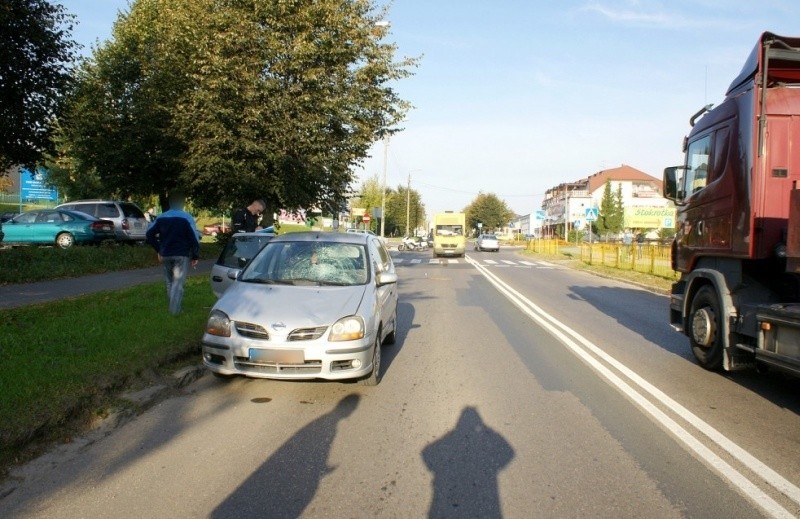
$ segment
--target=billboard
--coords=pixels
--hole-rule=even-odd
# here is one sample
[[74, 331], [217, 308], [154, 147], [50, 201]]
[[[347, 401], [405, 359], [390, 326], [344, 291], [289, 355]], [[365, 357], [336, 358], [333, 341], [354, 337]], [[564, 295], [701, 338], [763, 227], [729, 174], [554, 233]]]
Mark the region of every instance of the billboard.
[[663, 228], [672, 229], [675, 227], [675, 218], [676, 212], [675, 208], [665, 207], [625, 207], [624, 212], [623, 226], [626, 228], [643, 229], [659, 229]]
[[58, 192], [56, 189], [46, 185], [47, 179], [47, 171], [42, 168], [38, 168], [35, 172], [25, 169], [20, 170], [20, 199], [28, 201], [47, 201], [58, 202]]

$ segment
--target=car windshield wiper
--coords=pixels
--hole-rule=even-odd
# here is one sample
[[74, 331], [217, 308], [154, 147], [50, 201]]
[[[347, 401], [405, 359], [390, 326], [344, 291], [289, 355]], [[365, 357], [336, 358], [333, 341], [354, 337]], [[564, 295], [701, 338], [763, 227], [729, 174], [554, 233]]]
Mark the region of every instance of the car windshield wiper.
[[335, 281], [330, 281], [326, 280], [324, 281], [319, 281], [320, 285], [331, 286], [350, 286], [353, 284], [349, 282]]
[[241, 279], [242, 282], [248, 282], [258, 284], [292, 284], [290, 280], [281, 280], [270, 278], [248, 278], [246, 279]]

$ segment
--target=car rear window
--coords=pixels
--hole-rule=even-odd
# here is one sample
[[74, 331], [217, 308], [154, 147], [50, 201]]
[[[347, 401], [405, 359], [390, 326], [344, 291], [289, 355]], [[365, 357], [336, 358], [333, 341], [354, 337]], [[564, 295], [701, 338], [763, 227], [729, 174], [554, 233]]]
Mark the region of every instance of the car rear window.
[[145, 218], [143, 211], [139, 207], [134, 204], [130, 203], [120, 203], [120, 209], [122, 210], [124, 217], [129, 218]]
[[119, 217], [119, 212], [115, 204], [111, 203], [103, 203], [98, 205], [96, 216], [100, 218], [114, 218]]

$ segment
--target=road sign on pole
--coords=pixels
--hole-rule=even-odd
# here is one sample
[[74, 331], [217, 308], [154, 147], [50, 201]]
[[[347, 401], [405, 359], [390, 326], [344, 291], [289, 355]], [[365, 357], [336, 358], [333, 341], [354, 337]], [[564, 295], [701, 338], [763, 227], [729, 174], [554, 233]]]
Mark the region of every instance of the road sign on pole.
[[599, 213], [599, 209], [595, 207], [590, 207], [585, 209], [585, 220], [590, 222], [595, 221], [598, 219]]

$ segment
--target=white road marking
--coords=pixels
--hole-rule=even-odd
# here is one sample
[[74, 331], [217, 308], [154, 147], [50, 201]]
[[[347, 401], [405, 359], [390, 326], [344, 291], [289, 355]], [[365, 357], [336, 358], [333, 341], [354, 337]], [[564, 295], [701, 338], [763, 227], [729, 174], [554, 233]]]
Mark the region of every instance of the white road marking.
[[478, 263], [470, 259], [471, 263], [504, 295], [523, 312], [558, 339], [577, 356], [635, 403], [688, 448], [737, 488], [770, 516], [778, 518], [791, 518], [795, 516], [783, 507], [744, 475], [704, 445], [692, 434], [661, 410], [628, 382], [605, 365], [600, 360], [617, 370], [636, 386], [691, 425], [769, 485], [800, 506], [800, 489], [694, 414], [633, 371], [579, 334], [544, 311]]

